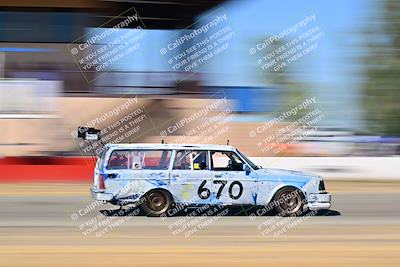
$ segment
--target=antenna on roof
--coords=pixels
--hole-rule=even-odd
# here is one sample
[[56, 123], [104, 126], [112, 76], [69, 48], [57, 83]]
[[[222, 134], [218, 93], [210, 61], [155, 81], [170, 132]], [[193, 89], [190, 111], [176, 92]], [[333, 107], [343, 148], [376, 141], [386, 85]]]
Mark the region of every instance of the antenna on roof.
[[227, 141], [226, 145], [229, 145], [229, 139], [227, 139]]
[[164, 139], [162, 139], [161, 144], [164, 144]]

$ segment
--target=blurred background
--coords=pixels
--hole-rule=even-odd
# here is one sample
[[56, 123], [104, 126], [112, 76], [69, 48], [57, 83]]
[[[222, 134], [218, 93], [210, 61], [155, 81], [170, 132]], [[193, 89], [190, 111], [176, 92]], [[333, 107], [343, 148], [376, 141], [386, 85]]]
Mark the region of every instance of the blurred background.
[[[393, 0], [312, 1], [300, 2], [287, 1], [215, 0], [193, 1], [184, 0], [164, 1], [71, 0], [66, 2], [21, 0], [16, 2], [4, 0], [0, 2], [0, 155], [3, 167], [16, 162], [39, 164], [64, 157], [70, 159], [77, 156], [90, 156], [93, 152], [84, 149], [74, 133], [78, 126], [83, 126], [100, 117], [93, 126], [99, 129], [105, 129], [140, 107], [146, 118], [139, 131], [115, 140], [126, 142], [187, 142], [225, 144], [229, 138], [230, 143], [252, 157], [343, 157], [358, 156], [391, 157], [400, 155], [400, 93], [398, 89], [400, 73], [400, 2]], [[204, 35], [210, 36], [218, 30], [229, 29], [225, 48], [195, 68], [182, 68], [170, 63], [179, 54], [190, 61], [188, 49], [205, 39], [201, 34], [175, 49], [168, 50], [175, 41], [214, 20], [218, 16], [227, 16], [225, 20]], [[282, 68], [259, 68], [258, 59], [316, 27], [323, 34], [315, 42], [316, 48]], [[276, 138], [276, 132], [302, 117], [299, 113], [258, 132], [261, 126], [312, 97], [316, 100], [315, 107], [324, 114], [313, 126], [302, 124], [301, 129], [310, 128], [306, 133], [297, 131], [286, 138]], [[87, 67], [83, 62], [101, 47], [108, 48], [112, 45], [125, 46], [123, 51], [131, 50], [104, 67], [97, 61]], [[165, 129], [207, 107], [218, 99], [226, 99], [227, 103], [223, 108], [213, 109], [204, 116], [165, 134], [159, 134]], [[193, 128], [206, 120], [215, 123], [228, 113], [229, 119], [224, 120], [224, 131], [207, 138], [201, 132], [188, 134]], [[307, 25], [301, 27], [253, 55], [248, 49], [261, 46], [269, 38], [312, 16]], [[105, 34], [116, 25], [122, 25], [121, 30], [90, 44], [91, 37]], [[121, 109], [109, 116], [104, 116], [130, 99], [137, 99], [137, 104]], [[273, 143], [268, 137], [275, 134], [274, 146], [282, 149], [264, 149]], [[133, 24], [123, 25], [130, 16], [137, 16]], [[121, 41], [123, 36], [131, 36], [128, 42]], [[91, 49], [80, 49], [88, 42]], [[74, 47], [80, 48], [77, 56], [73, 51]], [[167, 55], [161, 51], [168, 46]], [[256, 129], [257, 135], [250, 136]]]
[[[226, 266], [295, 266], [301, 263], [328, 266], [400, 266], [400, 174], [400, 0], [270, 1], [264, 0], [0, 0], [0, 266], [75, 266]], [[327, 190], [332, 194], [332, 209], [311, 216], [288, 218], [266, 215], [253, 217], [250, 210], [241, 206], [226, 216], [198, 216], [193, 220], [184, 215], [160, 219], [115, 212], [118, 207], [93, 201], [89, 194], [96, 157], [104, 143], [161, 143], [163, 139], [166, 143], [194, 143], [231, 144], [263, 167], [301, 170], [323, 176]], [[87, 141], [76, 138], [79, 125], [101, 129], [101, 141]], [[184, 230], [180, 236], [173, 233], [174, 224]], [[272, 234], [264, 236], [260, 230], [272, 227]]]

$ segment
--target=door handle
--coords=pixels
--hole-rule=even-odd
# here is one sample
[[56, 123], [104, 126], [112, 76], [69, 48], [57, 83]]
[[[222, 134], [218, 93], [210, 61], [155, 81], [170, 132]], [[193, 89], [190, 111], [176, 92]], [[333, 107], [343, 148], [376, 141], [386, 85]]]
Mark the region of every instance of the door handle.
[[107, 177], [110, 178], [117, 178], [118, 176], [118, 174], [113, 173], [111, 174], [107, 174]]
[[217, 178], [221, 178], [222, 176], [222, 174], [217, 174], [213, 177]]
[[175, 174], [173, 174], [172, 177], [175, 178], [180, 178], [181, 176], [181, 174], [179, 173]]

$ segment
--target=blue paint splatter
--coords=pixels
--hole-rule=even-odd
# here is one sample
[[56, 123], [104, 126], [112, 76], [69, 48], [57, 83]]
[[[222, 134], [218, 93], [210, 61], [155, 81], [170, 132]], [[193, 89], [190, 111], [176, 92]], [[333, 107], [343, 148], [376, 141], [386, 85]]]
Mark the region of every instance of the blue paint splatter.
[[146, 179], [146, 181], [156, 186], [163, 186], [167, 185], [167, 183], [161, 179], [159, 178], [164, 178], [163, 173], [160, 173], [156, 174], [154, 173], [150, 175], [150, 179]]
[[253, 200], [255, 206], [257, 202], [257, 193], [252, 193], [252, 196]]

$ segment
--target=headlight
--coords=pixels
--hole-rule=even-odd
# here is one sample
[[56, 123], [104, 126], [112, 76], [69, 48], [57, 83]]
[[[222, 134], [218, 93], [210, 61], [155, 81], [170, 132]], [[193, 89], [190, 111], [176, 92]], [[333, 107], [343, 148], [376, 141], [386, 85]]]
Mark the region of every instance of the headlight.
[[318, 198], [316, 194], [310, 194], [309, 197], [309, 201], [312, 202], [316, 202]]

